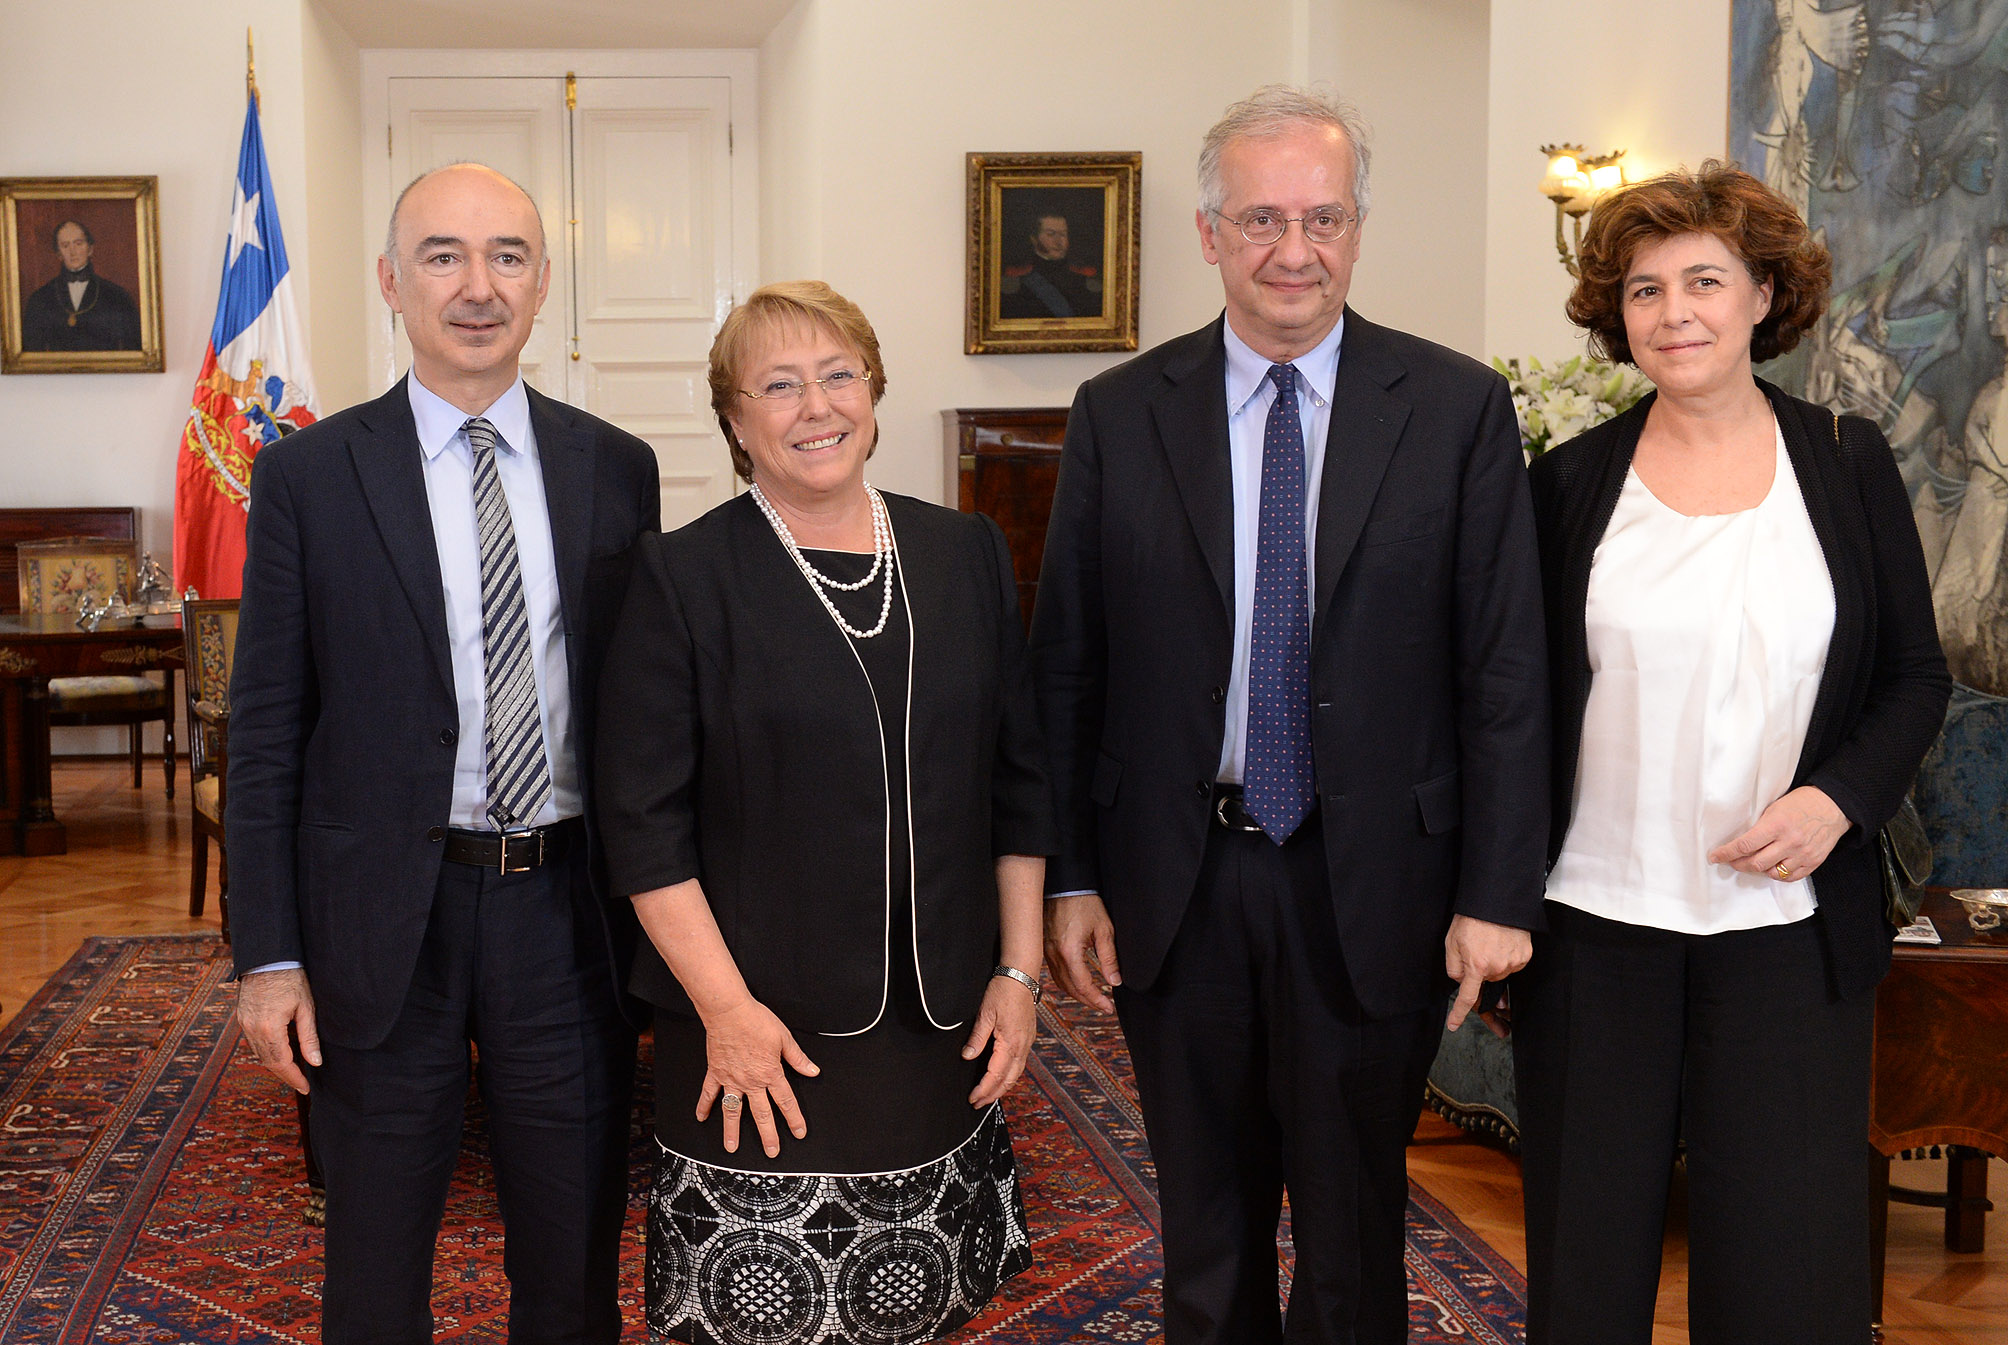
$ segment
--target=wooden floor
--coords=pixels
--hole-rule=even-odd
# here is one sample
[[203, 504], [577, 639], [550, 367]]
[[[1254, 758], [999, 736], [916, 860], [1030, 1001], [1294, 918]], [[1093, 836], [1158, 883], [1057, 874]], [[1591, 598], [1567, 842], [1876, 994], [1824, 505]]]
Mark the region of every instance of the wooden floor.
[[[157, 760], [151, 763], [144, 788], [135, 792], [123, 762], [62, 763], [56, 770], [56, 808], [69, 829], [69, 854], [32, 860], [0, 856], [0, 1016], [10, 1016], [71, 954], [86, 935], [166, 933], [218, 928], [213, 876], [204, 918], [188, 918], [189, 828], [185, 790], [171, 807], [163, 797]], [[1988, 1252], [1961, 1256], [1943, 1250], [1941, 1213], [1898, 1203], [1890, 1208], [1887, 1313], [1890, 1345], [2008, 1345], [2008, 1216], [1990, 1219]], [[1518, 1161], [1426, 1114], [1409, 1162], [1413, 1176], [1507, 1258], [1524, 1269]], [[1678, 1202], [1667, 1240], [1656, 1345], [1686, 1342], [1684, 1229]], [[1898, 1163], [1892, 1179], [1913, 1188], [1943, 1184], [1943, 1165], [1931, 1162]], [[2008, 1177], [1997, 1167], [1992, 1174], [1996, 1200], [2008, 1207]]]

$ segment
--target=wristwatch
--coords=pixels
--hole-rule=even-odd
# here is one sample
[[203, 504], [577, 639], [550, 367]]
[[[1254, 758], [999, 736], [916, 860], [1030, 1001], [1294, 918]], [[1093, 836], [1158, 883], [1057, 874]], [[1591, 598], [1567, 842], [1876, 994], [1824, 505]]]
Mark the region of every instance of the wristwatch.
[[1009, 978], [1026, 987], [1032, 995], [1036, 1006], [1042, 999], [1042, 986], [1038, 979], [1012, 966], [1001, 964], [993, 969], [992, 976]]

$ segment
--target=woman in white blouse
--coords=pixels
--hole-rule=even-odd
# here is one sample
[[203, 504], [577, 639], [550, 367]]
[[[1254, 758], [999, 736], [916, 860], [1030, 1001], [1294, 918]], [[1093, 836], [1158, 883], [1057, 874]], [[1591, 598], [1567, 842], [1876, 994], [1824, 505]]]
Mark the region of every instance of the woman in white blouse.
[[1532, 470], [1547, 602], [1556, 742], [1546, 931], [1513, 991], [1528, 1236], [1530, 1345], [1645, 1345], [1651, 1335], [1668, 1190], [1677, 1146], [1685, 1139], [1689, 1182], [1690, 1333], [1697, 1345], [1858, 1345], [1870, 1335], [1866, 1134], [1874, 988], [1890, 960], [1874, 834], [1896, 810], [1941, 721], [1949, 689], [1908, 495], [1877, 427], [1804, 402], [1755, 377], [1751, 364], [1789, 351], [1824, 309], [1830, 260], [1788, 202], [1748, 174], [1713, 162], [1628, 188], [1593, 212], [1568, 313], [1599, 353], [1637, 365], [1658, 390], [1631, 411], [1540, 458]]

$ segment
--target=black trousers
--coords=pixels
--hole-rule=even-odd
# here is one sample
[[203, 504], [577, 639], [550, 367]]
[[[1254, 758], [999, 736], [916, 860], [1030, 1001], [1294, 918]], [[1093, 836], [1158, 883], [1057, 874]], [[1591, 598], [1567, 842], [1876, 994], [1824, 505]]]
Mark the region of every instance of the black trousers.
[[[1340, 952], [1322, 840], [1315, 817], [1280, 848], [1259, 834], [1213, 830], [1192, 901], [1158, 979], [1146, 990], [1116, 989], [1116, 1001], [1133, 1060], [1161, 1198], [1166, 1345], [1269, 1345], [1278, 1340], [1395, 1345], [1408, 1329], [1404, 1231], [1407, 1190], [1405, 1148], [1418, 1118], [1424, 1080], [1442, 1029], [1438, 1011], [1370, 1020], [1353, 997]], [[1284, 1187], [1289, 1191], [1295, 1266], [1286, 1321], [1279, 1312], [1277, 1225]]]
[[327, 1185], [324, 1339], [334, 1345], [403, 1345], [432, 1339], [432, 1261], [447, 1192], [460, 1149], [472, 1043], [476, 1051], [505, 1235], [504, 1268], [510, 1283], [509, 1340], [515, 1345], [619, 1341], [618, 1251], [625, 1206], [634, 1033], [620, 1015], [604, 934], [585, 879], [582, 852], [553, 865], [506, 876], [464, 865], [445, 863], [413, 982], [400, 1017], [385, 1042], [370, 1051], [324, 1047], [324, 1064], [311, 1075], [311, 1129]]
[[1869, 1339], [1868, 1115], [1874, 996], [1840, 1000], [1831, 993], [1816, 916], [1790, 925], [1698, 936], [1618, 923], [1549, 902], [1547, 934], [1535, 934], [1533, 960], [1513, 982], [1514, 1034], [1528, 1241], [1530, 1345], [1648, 1345], [1651, 1337], [1669, 1185], [1678, 1140], [1686, 1140], [1689, 1202], [1689, 1330], [1695, 1345], [1859, 1345]]

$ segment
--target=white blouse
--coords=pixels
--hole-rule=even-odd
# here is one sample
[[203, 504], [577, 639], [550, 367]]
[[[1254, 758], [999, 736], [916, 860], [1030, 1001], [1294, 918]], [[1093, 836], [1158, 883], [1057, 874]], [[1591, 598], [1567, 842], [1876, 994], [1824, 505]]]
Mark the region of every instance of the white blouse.
[[1809, 882], [1746, 874], [1707, 861], [1708, 851], [1740, 835], [1791, 785], [1821, 679], [1835, 619], [1833, 587], [1780, 431], [1772, 486], [1762, 503], [1739, 513], [1694, 517], [1668, 508], [1630, 471], [1592, 564], [1585, 622], [1592, 680], [1585, 712], [1571, 826], [1547, 887], [1547, 898], [1616, 921], [1698, 935], [1789, 923], [1810, 916], [1816, 904]]

